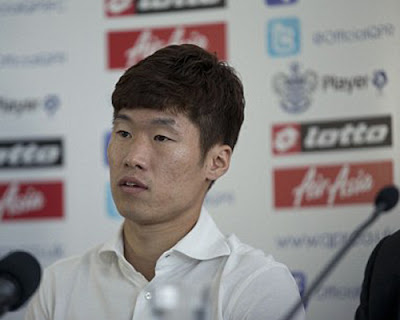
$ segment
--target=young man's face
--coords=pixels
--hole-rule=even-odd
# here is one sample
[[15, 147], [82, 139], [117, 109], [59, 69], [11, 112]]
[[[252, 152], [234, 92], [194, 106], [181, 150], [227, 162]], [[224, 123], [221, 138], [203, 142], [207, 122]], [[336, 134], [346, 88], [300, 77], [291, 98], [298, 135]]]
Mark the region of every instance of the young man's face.
[[183, 216], [199, 214], [210, 180], [210, 159], [201, 160], [199, 129], [185, 116], [180, 114], [176, 115], [167, 112], [145, 109], [122, 109], [116, 117], [108, 150], [108, 156], [110, 167], [111, 188], [114, 200], [119, 211], [124, 217], [138, 224], [153, 224], [176, 220]]

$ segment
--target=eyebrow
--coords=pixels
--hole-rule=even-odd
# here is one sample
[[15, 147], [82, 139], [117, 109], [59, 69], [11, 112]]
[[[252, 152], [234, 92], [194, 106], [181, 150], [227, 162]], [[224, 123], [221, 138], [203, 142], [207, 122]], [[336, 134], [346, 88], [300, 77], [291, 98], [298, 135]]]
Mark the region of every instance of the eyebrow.
[[[175, 119], [168, 117], [156, 117], [158, 118], [151, 119], [149, 123], [152, 126], [163, 126], [168, 127], [174, 131], [178, 131], [175, 127], [177, 123]], [[116, 120], [122, 120], [127, 121], [133, 124], [134, 120], [129, 116], [125, 114], [118, 114], [113, 121], [114, 124]]]
[[113, 120], [113, 124], [114, 124], [116, 120], [123, 120], [131, 122], [133, 122], [131, 118], [128, 116], [124, 114], [117, 114]]
[[155, 125], [170, 126], [172, 127], [176, 125], [176, 121], [172, 118], [154, 118], [156, 119], [152, 119], [150, 122], [151, 125]]

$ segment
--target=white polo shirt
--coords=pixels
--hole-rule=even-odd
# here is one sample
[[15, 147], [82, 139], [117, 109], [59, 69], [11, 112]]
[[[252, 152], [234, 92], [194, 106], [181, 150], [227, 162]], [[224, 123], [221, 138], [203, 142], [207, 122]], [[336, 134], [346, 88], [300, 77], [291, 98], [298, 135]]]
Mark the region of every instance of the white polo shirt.
[[[203, 208], [198, 221], [194, 228], [172, 248], [164, 253], [157, 261], [154, 279], [149, 282], [126, 261], [123, 251], [122, 229], [114, 238], [104, 244], [94, 248], [81, 256], [61, 260], [46, 269], [39, 289], [31, 300], [27, 309], [25, 320], [86, 320], [90, 319], [103, 320], [152, 320], [151, 312], [152, 294], [156, 288], [172, 282], [189, 285], [211, 284], [212, 320], [262, 320], [279, 320], [299, 298], [298, 288], [287, 267], [275, 261], [273, 257], [242, 243], [233, 235], [226, 237], [219, 230], [205, 209]], [[305, 319], [304, 310], [300, 310], [294, 319], [298, 320]]]

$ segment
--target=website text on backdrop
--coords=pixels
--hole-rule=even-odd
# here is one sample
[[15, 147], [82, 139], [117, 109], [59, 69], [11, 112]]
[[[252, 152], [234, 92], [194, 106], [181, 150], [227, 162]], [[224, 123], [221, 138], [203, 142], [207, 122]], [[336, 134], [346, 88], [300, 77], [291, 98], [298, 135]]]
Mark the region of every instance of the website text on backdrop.
[[[112, 194], [118, 210], [124, 219], [120, 232], [112, 239], [80, 256], [65, 259], [46, 269], [39, 289], [28, 306], [25, 320], [154, 319], [157, 314], [152, 308], [158, 289], [174, 282], [192, 289], [205, 286], [208, 290], [210, 319], [278, 320], [299, 297], [297, 285], [287, 267], [260, 251], [240, 242], [234, 235], [224, 236], [219, 230], [203, 205], [206, 194], [213, 183], [228, 171], [232, 154], [244, 117], [244, 97], [242, 84], [233, 68], [212, 54], [194, 45], [184, 44], [164, 47], [128, 69], [119, 80], [112, 95], [114, 114], [112, 135], [108, 149]], [[303, 308], [294, 319], [305, 319]], [[189, 294], [183, 303], [188, 304]]]
[[[282, 320], [291, 320], [293, 316], [300, 307], [307, 305], [312, 295], [315, 291], [342, 260], [347, 252], [366, 229], [371, 225], [384, 213], [386, 213], [391, 210], [397, 205], [399, 198], [399, 192], [397, 187], [393, 185], [388, 185], [381, 189], [375, 197], [374, 205], [374, 209], [371, 215], [363, 222], [351, 233], [349, 238], [328, 262], [319, 273], [304, 293], [301, 298], [290, 310]], [[389, 319], [384, 317], [380, 319]]]

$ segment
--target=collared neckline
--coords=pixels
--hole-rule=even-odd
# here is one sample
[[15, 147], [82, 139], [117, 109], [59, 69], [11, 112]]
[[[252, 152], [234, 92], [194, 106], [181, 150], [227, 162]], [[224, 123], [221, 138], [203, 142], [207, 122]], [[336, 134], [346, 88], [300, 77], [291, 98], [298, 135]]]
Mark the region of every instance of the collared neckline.
[[[221, 232], [208, 212], [203, 206], [198, 221], [189, 233], [184, 236], [175, 246], [168, 250], [170, 252], [176, 251], [194, 259], [201, 260], [207, 260], [223, 256], [229, 255], [231, 250], [225, 237]], [[122, 225], [117, 233], [101, 246], [99, 253], [100, 254], [107, 252], [113, 252], [120, 258], [125, 259], [123, 245], [123, 225]]]
[[185, 255], [198, 260], [207, 260], [223, 256], [230, 255], [231, 250], [224, 235], [223, 235], [206, 209], [203, 206], [198, 221], [191, 231], [176, 244], [171, 250], [179, 252]]
[[125, 260], [124, 254], [123, 237], [123, 223], [118, 230], [118, 232], [114, 234], [111, 238], [102, 245], [99, 250], [99, 255], [102, 255], [108, 253], [114, 253], [117, 257], [122, 258]]

